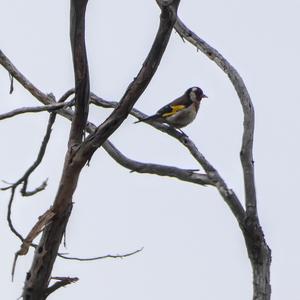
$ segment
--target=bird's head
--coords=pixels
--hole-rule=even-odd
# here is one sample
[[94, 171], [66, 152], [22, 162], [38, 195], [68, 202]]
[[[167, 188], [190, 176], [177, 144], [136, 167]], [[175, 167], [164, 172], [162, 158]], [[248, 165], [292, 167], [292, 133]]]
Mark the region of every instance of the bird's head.
[[199, 102], [204, 98], [208, 98], [203, 92], [201, 88], [197, 87], [193, 87], [189, 88], [186, 92], [186, 94], [193, 102], [197, 101]]

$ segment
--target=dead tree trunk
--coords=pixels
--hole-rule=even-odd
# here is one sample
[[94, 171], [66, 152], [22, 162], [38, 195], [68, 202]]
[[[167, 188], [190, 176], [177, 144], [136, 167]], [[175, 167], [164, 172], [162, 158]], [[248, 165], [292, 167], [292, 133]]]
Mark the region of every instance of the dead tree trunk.
[[[55, 102], [50, 96], [43, 93], [33, 86], [13, 65], [0, 50], [0, 63], [5, 67], [12, 77], [19, 81], [33, 96], [46, 106], [33, 109], [24, 108], [0, 116], [0, 120], [21, 113], [46, 110], [51, 111], [59, 109], [58, 113], [72, 121], [64, 167], [58, 189], [51, 211], [53, 216], [44, 229], [39, 244], [36, 248], [31, 268], [26, 277], [23, 293], [23, 299], [30, 300], [41, 300], [45, 299], [58, 288], [72, 282], [71, 278], [66, 278], [55, 284], [49, 286], [52, 270], [72, 209], [72, 200], [81, 171], [97, 149], [102, 146], [115, 161], [134, 172], [154, 174], [174, 177], [184, 181], [200, 185], [209, 185], [216, 188], [225, 202], [230, 208], [240, 227], [244, 237], [253, 272], [253, 300], [270, 300], [271, 296], [270, 274], [271, 252], [267, 244], [259, 221], [256, 200], [253, 157], [252, 155], [254, 128], [254, 111], [249, 93], [241, 77], [232, 65], [217, 51], [185, 26], [177, 16], [178, 0], [157, 1], [161, 9], [160, 25], [152, 47], [137, 76], [127, 89], [120, 102], [109, 102], [90, 94], [88, 65], [85, 44], [85, 11], [88, 0], [71, 0], [70, 33], [75, 79], [75, 111], [65, 109], [64, 104]], [[193, 44], [213, 61], [227, 74], [237, 93], [243, 110], [244, 118], [244, 128], [240, 155], [244, 177], [245, 197], [245, 207], [242, 202], [228, 186], [217, 171], [202, 154], [188, 137], [168, 126], [152, 122], [148, 124], [173, 137], [189, 150], [194, 159], [201, 165], [204, 173], [162, 165], [137, 162], [126, 157], [107, 140], [130, 113], [136, 117], [146, 117], [132, 107], [150, 82], [159, 64], [168, 42], [174, 24], [176, 29], [180, 36]], [[88, 122], [88, 111], [90, 99], [95, 104], [105, 107], [114, 107], [112, 114], [98, 127]], [[16, 188], [20, 182], [24, 182], [23, 193], [26, 189], [28, 177], [39, 162], [38, 162], [16, 183], [8, 188], [12, 188], [12, 194], [8, 209], [9, 213]], [[8, 223], [13, 232], [29, 247], [32, 241], [25, 240], [13, 227], [9, 216]], [[51, 127], [56, 118], [50, 118], [45, 141], [50, 138]], [[42, 157], [45, 150], [47, 140], [41, 149]], [[83, 137], [85, 129], [89, 135], [84, 141]]]
[[71, 0], [70, 36], [71, 40], [75, 79], [75, 111], [72, 122], [68, 145], [68, 150], [65, 159], [64, 167], [57, 194], [52, 209], [54, 216], [43, 232], [42, 237], [36, 250], [31, 268], [26, 277], [23, 293], [23, 299], [30, 300], [42, 300], [47, 298], [49, 294], [56, 289], [48, 285], [52, 270], [58, 251], [72, 208], [72, 198], [75, 191], [80, 173], [85, 164], [90, 160], [93, 154], [121, 124], [129, 114], [134, 104], [146, 88], [157, 69], [170, 37], [174, 25], [176, 20], [176, 14], [179, 3], [179, 0], [170, 1], [162, 7], [160, 21], [160, 25], [152, 47], [139, 73], [135, 79], [130, 85], [118, 106], [103, 124], [98, 127], [85, 141], [82, 141], [84, 131], [87, 124], [88, 110], [90, 94], [89, 85], [89, 77], [84, 35], [85, 29], [85, 13], [88, 0]]

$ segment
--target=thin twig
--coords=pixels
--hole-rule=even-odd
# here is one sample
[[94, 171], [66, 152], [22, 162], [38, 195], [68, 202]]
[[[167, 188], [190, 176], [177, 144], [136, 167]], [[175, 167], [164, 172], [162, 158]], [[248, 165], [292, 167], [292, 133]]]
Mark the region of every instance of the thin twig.
[[[30, 175], [36, 168], [41, 162], [45, 152], [51, 134], [52, 126], [55, 120], [56, 113], [51, 113], [49, 119], [47, 128], [46, 133], [44, 138], [37, 158], [34, 163], [17, 182], [5, 188], [0, 189], [3, 190], [11, 189], [11, 196], [8, 204], [7, 217], [7, 221], [10, 229], [24, 244], [24, 239], [22, 235], [16, 230], [12, 222], [11, 216], [12, 206], [16, 189], [19, 184], [23, 183], [23, 186], [21, 190], [22, 195], [27, 196], [32, 195], [38, 192], [43, 190], [48, 182], [44, 181], [41, 186], [30, 192], [26, 192], [28, 180]], [[16, 261], [16, 257], [13, 266], [13, 272], [15, 267]], [[27, 244], [31, 245], [32, 240]]]
[[[41, 162], [43, 158], [50, 138], [52, 130], [52, 125], [55, 123], [56, 113], [54, 112], [50, 114], [47, 127], [45, 136], [44, 136], [37, 158], [33, 164], [32, 165], [18, 181], [11, 185], [7, 187], [3, 188], [0, 189], [3, 190], [7, 190], [11, 188], [16, 187], [20, 184], [23, 183], [22, 193], [26, 192], [27, 184], [29, 177], [32, 173], [39, 165]], [[45, 180], [42, 185], [42, 187], [45, 183]]]
[[11, 189], [11, 196], [8, 204], [7, 217], [7, 221], [10, 229], [23, 243], [24, 239], [23, 236], [16, 230], [12, 222], [11, 217], [12, 206], [15, 194], [15, 189], [17, 188], [13, 186]]
[[58, 110], [65, 107], [71, 106], [72, 102], [67, 102], [69, 103], [55, 103], [50, 105], [46, 105], [34, 107], [24, 107], [16, 109], [6, 113], [0, 114], [0, 120], [2, 120], [13, 117], [20, 114], [31, 113], [36, 113], [46, 111], [50, 112]]
[[60, 103], [65, 102], [69, 97], [75, 93], [75, 89], [73, 88], [71, 89], [70, 89], [63, 94], [57, 102]]
[[143, 246], [142, 248], [126, 254], [118, 255], [120, 254], [114, 255], [107, 255], [95, 257], [89, 258], [84, 258], [72, 257], [66, 256], [62, 254], [58, 254], [58, 256], [64, 259], [70, 260], [83, 261], [92, 261], [104, 259], [109, 258], [120, 258], [122, 259], [131, 256], [140, 252], [145, 248]]
[[4, 53], [0, 50], [0, 64], [7, 70], [9, 74], [15, 78], [19, 83], [37, 99], [44, 104], [47, 105], [55, 103], [55, 102], [51, 96], [44, 93], [33, 85], [21, 72], [17, 70], [17, 69]]
[[27, 191], [27, 186], [28, 180], [25, 180], [22, 187], [20, 191], [22, 195], [22, 196], [27, 197], [32, 196], [44, 190], [47, 186], [48, 178], [47, 179], [43, 181], [41, 185], [30, 191]]

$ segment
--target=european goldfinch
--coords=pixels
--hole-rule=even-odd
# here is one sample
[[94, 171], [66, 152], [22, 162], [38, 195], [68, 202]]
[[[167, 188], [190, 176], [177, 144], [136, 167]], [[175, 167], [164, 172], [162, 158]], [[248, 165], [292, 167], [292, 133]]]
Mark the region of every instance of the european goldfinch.
[[150, 116], [139, 120], [134, 123], [136, 123], [154, 120], [159, 122], [166, 123], [174, 127], [179, 129], [184, 127], [191, 123], [195, 118], [199, 109], [200, 103], [202, 99], [207, 97], [203, 92], [201, 88], [197, 87], [191, 87], [181, 96], [170, 103], [164, 106], [156, 112], [156, 114]]

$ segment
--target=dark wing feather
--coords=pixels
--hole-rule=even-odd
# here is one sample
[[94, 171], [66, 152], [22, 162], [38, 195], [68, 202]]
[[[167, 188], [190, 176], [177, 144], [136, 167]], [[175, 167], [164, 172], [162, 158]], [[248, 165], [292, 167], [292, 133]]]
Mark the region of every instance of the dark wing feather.
[[184, 105], [168, 105], [159, 110], [157, 114], [164, 118], [171, 116], [177, 113], [177, 112], [182, 110], [186, 108], [186, 106]]
[[135, 124], [141, 122], [153, 120], [158, 119], [160, 116], [156, 114], [154, 115], [152, 115], [148, 117], [144, 118], [134, 122]]
[[184, 95], [176, 99], [167, 105], [161, 108], [157, 113], [159, 115], [164, 118], [171, 116], [184, 109], [190, 105], [192, 104], [192, 102], [189, 98]]
[[156, 114], [150, 116], [143, 119], [141, 119], [135, 122], [136, 123], [142, 122], [145, 121], [155, 120], [161, 118], [166, 118], [175, 114], [179, 111], [183, 110], [184, 109], [193, 103], [186, 95], [183, 95], [175, 100], [159, 109]]

